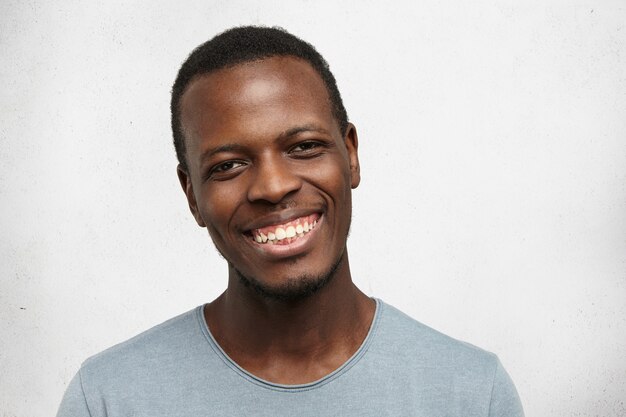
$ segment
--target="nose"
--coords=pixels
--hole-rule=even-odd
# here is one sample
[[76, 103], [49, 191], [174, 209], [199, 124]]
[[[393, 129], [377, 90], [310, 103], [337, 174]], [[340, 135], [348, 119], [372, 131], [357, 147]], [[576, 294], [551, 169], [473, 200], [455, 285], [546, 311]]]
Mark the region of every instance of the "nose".
[[268, 156], [256, 162], [253, 178], [249, 187], [247, 196], [249, 202], [264, 201], [276, 204], [288, 195], [300, 189], [302, 185], [302, 180], [294, 171], [294, 167], [290, 167], [288, 162], [277, 156], [276, 157]]

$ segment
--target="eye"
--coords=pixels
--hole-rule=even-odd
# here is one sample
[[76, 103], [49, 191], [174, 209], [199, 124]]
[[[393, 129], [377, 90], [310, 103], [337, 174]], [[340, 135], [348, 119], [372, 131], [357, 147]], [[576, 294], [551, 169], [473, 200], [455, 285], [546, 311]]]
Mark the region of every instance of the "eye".
[[238, 170], [238, 168], [245, 166], [245, 162], [241, 161], [233, 160], [228, 160], [215, 165], [210, 169], [208, 174], [208, 178], [222, 179], [226, 179], [235, 174]]
[[289, 152], [290, 154], [301, 155], [305, 156], [308, 155], [314, 155], [318, 154], [321, 149], [323, 148], [324, 144], [317, 141], [306, 141], [297, 144], [291, 148]]
[[212, 170], [214, 172], [225, 172], [237, 167], [243, 165], [241, 162], [235, 161], [228, 161], [219, 164], [215, 166]]

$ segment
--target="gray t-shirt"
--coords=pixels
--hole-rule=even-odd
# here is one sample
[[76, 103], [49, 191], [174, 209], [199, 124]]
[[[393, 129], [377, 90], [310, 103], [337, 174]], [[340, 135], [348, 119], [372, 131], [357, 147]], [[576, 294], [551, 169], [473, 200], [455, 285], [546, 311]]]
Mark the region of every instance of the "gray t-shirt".
[[172, 319], [88, 359], [70, 383], [56, 417], [94, 417], [143, 416], [147, 417], [250, 416], [414, 416], [513, 417], [524, 416], [515, 387], [496, 356], [471, 345], [450, 338], [414, 320], [382, 301], [377, 300], [376, 314], [368, 334], [359, 350], [337, 370], [315, 382], [299, 385], [281, 385], [257, 378], [234, 363], [217, 344], [205, 323], [202, 306]]

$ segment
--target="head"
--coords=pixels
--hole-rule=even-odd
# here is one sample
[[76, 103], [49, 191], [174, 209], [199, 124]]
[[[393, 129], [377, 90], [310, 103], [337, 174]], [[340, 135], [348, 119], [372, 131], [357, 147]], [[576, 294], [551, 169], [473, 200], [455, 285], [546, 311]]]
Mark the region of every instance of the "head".
[[343, 136], [346, 132], [348, 121], [347, 113], [344, 106], [334, 77], [329, 68], [328, 64], [312, 45], [302, 40], [280, 28], [274, 28], [250, 26], [231, 28], [197, 47], [182, 65], [173, 86], [170, 108], [174, 144], [178, 161], [183, 168], [187, 168], [185, 136], [181, 123], [180, 106], [181, 98], [191, 82], [201, 76], [226, 68], [240, 64], [264, 59], [275, 56], [292, 56], [307, 62], [320, 76], [327, 90], [331, 103], [332, 112]]
[[360, 182], [356, 129], [347, 121], [335, 82], [325, 62], [310, 45], [278, 29], [238, 28], [222, 34], [195, 50], [179, 72], [172, 96], [172, 121], [179, 159], [178, 175], [193, 215], [199, 225], [207, 228], [216, 247], [229, 264], [229, 285], [266, 297], [290, 300], [307, 296], [322, 288], [336, 275], [349, 276], [345, 248], [351, 217], [351, 192]]

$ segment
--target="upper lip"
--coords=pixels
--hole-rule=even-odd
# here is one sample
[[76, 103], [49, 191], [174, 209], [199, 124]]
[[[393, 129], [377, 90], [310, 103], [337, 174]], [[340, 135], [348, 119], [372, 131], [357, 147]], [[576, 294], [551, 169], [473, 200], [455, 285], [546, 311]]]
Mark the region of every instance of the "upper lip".
[[288, 209], [262, 216], [256, 218], [243, 226], [243, 230], [247, 232], [264, 227], [286, 223], [297, 218], [298, 218], [321, 212], [321, 209], [307, 208], [300, 209]]

